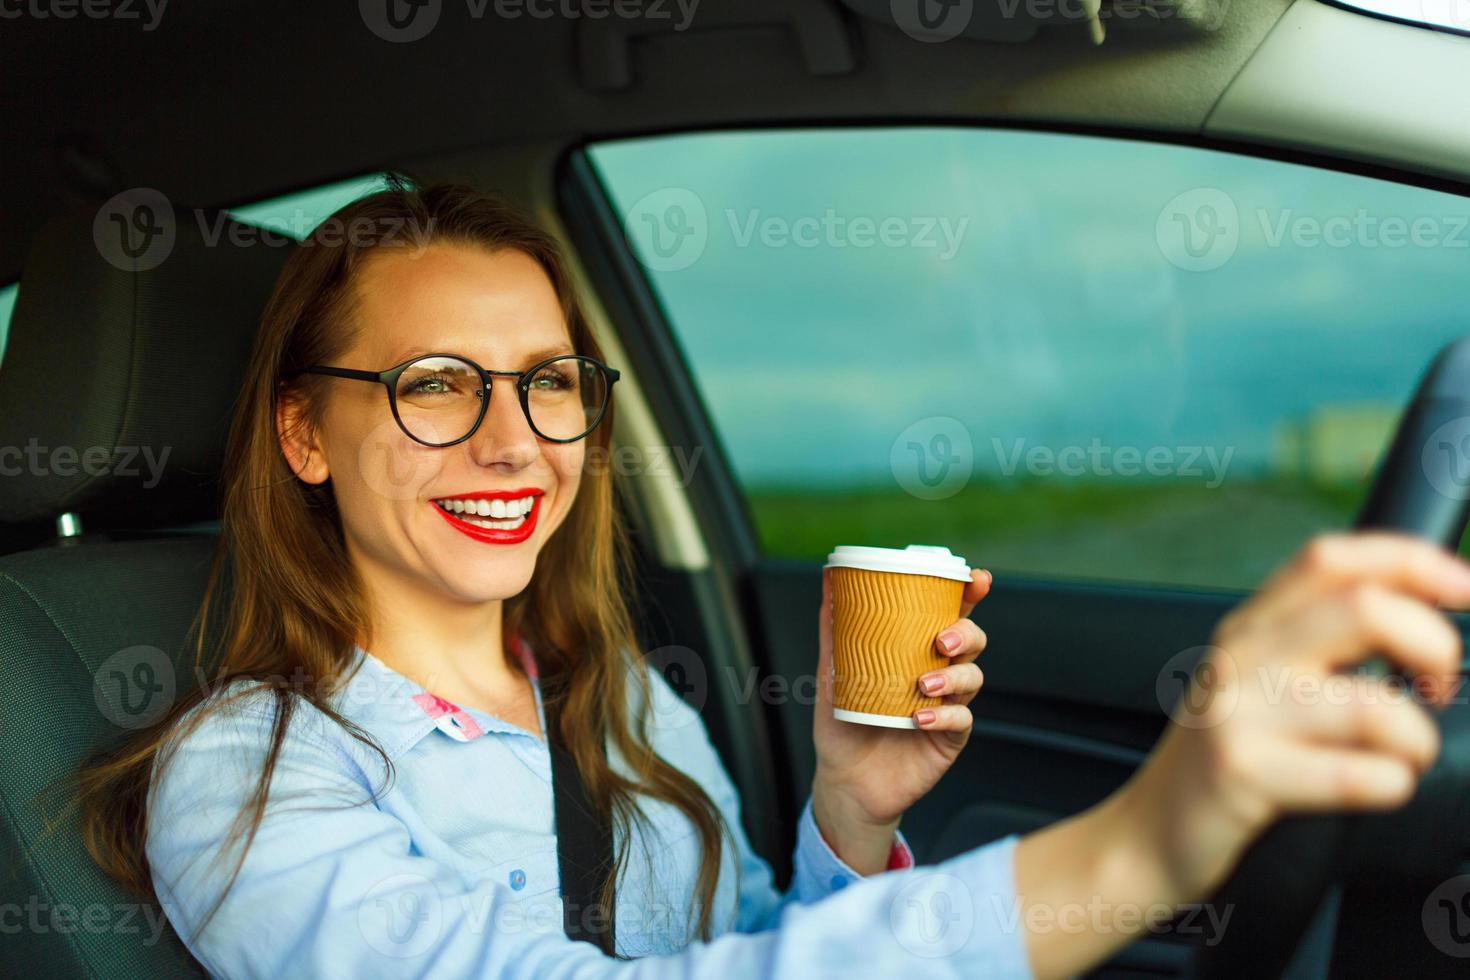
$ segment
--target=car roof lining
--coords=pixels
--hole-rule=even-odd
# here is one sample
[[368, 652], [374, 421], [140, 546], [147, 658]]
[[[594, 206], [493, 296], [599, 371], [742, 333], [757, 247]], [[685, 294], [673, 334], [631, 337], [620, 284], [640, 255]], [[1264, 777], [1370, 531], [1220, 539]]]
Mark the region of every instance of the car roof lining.
[[[498, 175], [506, 192], [539, 179], [517, 166], [549, 168], [567, 148], [605, 137], [730, 126], [983, 120], [994, 123], [1125, 132], [1293, 149], [1456, 180], [1470, 179], [1470, 155], [1458, 143], [1434, 153], [1435, 142], [1459, 131], [1449, 95], [1470, 89], [1470, 39], [1403, 25], [1309, 0], [1214, 0], [1223, 18], [1185, 28], [1111, 24], [1101, 46], [1075, 25], [1042, 27], [1024, 44], [972, 40], [920, 43], [892, 26], [855, 14], [846, 0], [701, 0], [689, 30], [641, 34], [614, 20], [469, 18], [469, 3], [446, 0], [437, 29], [415, 43], [388, 44], [366, 28], [355, 4], [304, 4], [275, 0], [170, 7], [156, 29], [87, 20], [8, 20], [0, 103], [8, 114], [0, 163], [0, 283], [18, 278], [29, 239], [48, 217], [135, 186], [156, 188], [175, 201], [207, 206], [242, 204], [390, 166], [416, 173]], [[1395, 63], [1366, 56], [1375, 50], [1415, 59], [1414, 83], [1447, 95], [1441, 100], [1412, 99], [1413, 84], [1387, 84]], [[609, 49], [627, 55], [625, 86], [607, 65]]]
[[1219, 101], [1203, 130], [1208, 137], [1249, 140], [1314, 152], [1326, 152], [1365, 162], [1402, 167], [1460, 182], [1470, 178], [1470, 132], [1465, 125], [1466, 92], [1470, 90], [1470, 37], [1389, 20], [1314, 0], [1301, 0], [1289, 10]]
[[1289, 4], [1289, 0], [1230, 0], [1226, 20], [1212, 32], [1116, 28], [1099, 47], [1078, 27], [1043, 28], [1027, 43], [917, 42], [895, 28], [858, 16], [834, 0], [782, 0], [794, 23], [805, 10], [825, 10], [854, 54], [851, 72], [813, 75], [796, 29], [786, 23], [741, 22], [744, 0], [703, 0], [690, 30], [634, 39], [630, 46], [631, 85], [610, 91], [588, 82], [580, 53], [613, 27], [586, 19], [467, 20], [467, 4], [448, 1], [437, 29], [416, 43], [388, 44], [366, 29], [355, 4], [303, 4], [286, 0], [169, 6], [157, 29], [93, 20], [7, 20], [0, 104], [6, 107], [0, 188], [0, 282], [16, 278], [28, 240], [48, 216], [134, 186], [154, 187], [174, 200], [207, 207], [242, 203], [409, 161], [494, 153], [510, 145], [547, 141], [566, 145], [605, 135], [764, 120], [972, 117], [1123, 126], [1198, 133], [1216, 101]]

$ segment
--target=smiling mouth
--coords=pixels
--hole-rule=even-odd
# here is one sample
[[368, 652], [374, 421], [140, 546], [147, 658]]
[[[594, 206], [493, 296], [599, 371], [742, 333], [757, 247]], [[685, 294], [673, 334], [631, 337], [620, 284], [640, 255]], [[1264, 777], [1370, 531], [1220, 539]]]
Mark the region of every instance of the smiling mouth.
[[544, 490], [530, 489], [506, 492], [477, 493], [434, 499], [430, 502], [435, 509], [451, 526], [475, 540], [487, 543], [515, 543], [529, 538], [536, 524]]

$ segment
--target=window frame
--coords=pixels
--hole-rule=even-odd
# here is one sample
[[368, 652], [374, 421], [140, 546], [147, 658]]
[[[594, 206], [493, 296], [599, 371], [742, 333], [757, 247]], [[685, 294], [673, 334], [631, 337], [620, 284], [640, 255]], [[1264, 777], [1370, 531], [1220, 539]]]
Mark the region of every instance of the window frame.
[[1470, 26], [1465, 27], [1429, 20], [1397, 15], [1389, 11], [1361, 5], [1350, 0], [1320, 0], [1325, 4], [1345, 10], [1354, 14], [1392, 23], [1459, 36], [1470, 36]]

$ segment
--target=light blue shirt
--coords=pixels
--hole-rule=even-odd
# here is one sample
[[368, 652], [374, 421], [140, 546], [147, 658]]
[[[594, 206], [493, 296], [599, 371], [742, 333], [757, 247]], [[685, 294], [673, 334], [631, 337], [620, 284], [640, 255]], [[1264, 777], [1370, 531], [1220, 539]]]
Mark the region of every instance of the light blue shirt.
[[[753, 851], [742, 828], [738, 797], [698, 714], [674, 692], [657, 670], [651, 670], [650, 734], [657, 754], [699, 782], [721, 811], [734, 839], [724, 847], [709, 943], [691, 940], [699, 838], [683, 813], [662, 801], [641, 800], [649, 821], [618, 880], [615, 937], [623, 962], [563, 933], [549, 752], [543, 738], [486, 713], [440, 700], [359, 647], [357, 672], [333, 696], [332, 707], [376, 739], [394, 765], [394, 781], [375, 801], [365, 802], [387, 777], [380, 757], [317, 709], [300, 702], [277, 762], [266, 813], [231, 891], [201, 937], [193, 935], [239, 853], [218, 860], [221, 844], [258, 780], [275, 715], [273, 696], [257, 692], [212, 715], [183, 742], [152, 789], [146, 851], [160, 904], [192, 953], [212, 974], [229, 977], [633, 977], [1030, 977], [1013, 877], [1014, 836], [943, 862], [864, 877], [840, 860], [819, 834], [807, 799], [798, 824], [792, 886], [778, 893], [769, 864]], [[546, 728], [540, 688], [527, 650], [537, 709]], [[629, 769], [611, 748], [610, 763], [625, 774]]]

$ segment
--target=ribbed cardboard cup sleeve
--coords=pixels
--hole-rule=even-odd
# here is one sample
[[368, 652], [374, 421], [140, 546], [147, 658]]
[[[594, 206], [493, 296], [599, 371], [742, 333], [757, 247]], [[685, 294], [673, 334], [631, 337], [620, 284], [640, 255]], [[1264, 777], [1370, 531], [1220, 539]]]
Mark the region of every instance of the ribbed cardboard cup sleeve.
[[951, 663], [934, 649], [935, 636], [959, 618], [965, 582], [929, 575], [839, 567], [831, 567], [834, 708], [888, 716], [908, 717], [921, 708], [941, 705], [942, 698], [921, 695], [917, 683], [920, 675]]

